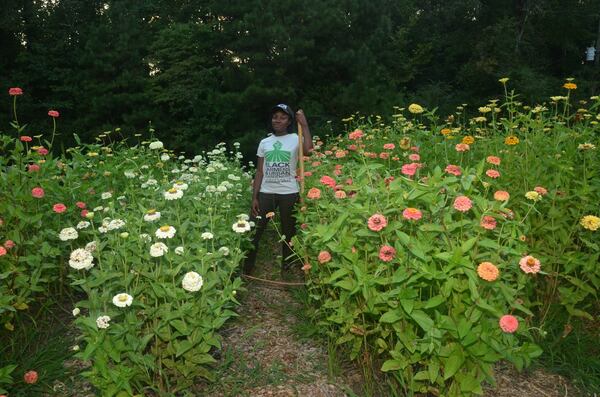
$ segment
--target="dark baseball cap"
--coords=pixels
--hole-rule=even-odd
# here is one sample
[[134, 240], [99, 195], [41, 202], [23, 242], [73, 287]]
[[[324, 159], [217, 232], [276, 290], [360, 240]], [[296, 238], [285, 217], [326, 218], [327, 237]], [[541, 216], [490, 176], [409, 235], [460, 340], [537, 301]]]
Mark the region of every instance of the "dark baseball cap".
[[295, 118], [295, 114], [291, 108], [287, 105], [282, 103], [275, 105], [271, 110], [271, 115], [277, 111], [282, 111], [288, 115], [292, 121], [293, 122]]

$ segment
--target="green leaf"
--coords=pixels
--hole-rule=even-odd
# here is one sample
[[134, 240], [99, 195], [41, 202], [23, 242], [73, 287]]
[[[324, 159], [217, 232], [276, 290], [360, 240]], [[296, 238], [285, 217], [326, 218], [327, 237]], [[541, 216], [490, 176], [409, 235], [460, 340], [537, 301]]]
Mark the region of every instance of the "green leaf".
[[474, 237], [464, 242], [461, 246], [461, 250], [463, 254], [465, 254], [474, 246], [477, 241], [478, 237]]
[[464, 357], [462, 352], [459, 348], [455, 348], [452, 354], [448, 358], [445, 363], [444, 370], [444, 381], [450, 378], [460, 369], [464, 362]]
[[445, 301], [445, 298], [444, 297], [440, 295], [436, 295], [428, 300], [425, 304], [424, 308], [427, 309], [439, 306], [441, 304]]
[[356, 282], [352, 279], [348, 277], [334, 284], [334, 286], [337, 286], [346, 290], [352, 291], [355, 287], [356, 286]]
[[393, 323], [403, 318], [401, 314], [398, 310], [390, 310], [382, 315], [380, 318], [379, 322], [384, 323]]
[[404, 360], [395, 359], [391, 359], [384, 362], [381, 368], [381, 372], [385, 372], [403, 369], [407, 366], [408, 363]]
[[410, 315], [421, 328], [427, 332], [431, 331], [432, 327], [433, 329], [434, 322], [425, 312], [418, 310], [414, 310]]

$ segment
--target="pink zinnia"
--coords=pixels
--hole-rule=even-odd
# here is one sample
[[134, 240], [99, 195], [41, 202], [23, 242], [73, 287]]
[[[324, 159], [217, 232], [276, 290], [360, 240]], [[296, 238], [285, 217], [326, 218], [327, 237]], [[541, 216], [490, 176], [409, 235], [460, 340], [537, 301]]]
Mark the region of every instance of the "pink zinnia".
[[332, 188], [336, 185], [336, 183], [335, 179], [332, 178], [326, 175], [320, 178], [320, 183], [324, 185], [328, 186]]
[[81, 209], [85, 209], [86, 207], [86, 203], [79, 201], [75, 203], [76, 206]]
[[506, 201], [510, 198], [510, 194], [508, 192], [499, 190], [494, 193], [494, 199], [498, 201]]
[[43, 198], [45, 194], [44, 189], [40, 187], [36, 187], [32, 189], [31, 193], [34, 198]]
[[408, 158], [410, 159], [408, 160], [415, 161], [420, 161], [420, 155], [416, 153], [411, 153], [413, 154], [410, 154]]
[[47, 155], [49, 153], [48, 149], [47, 149], [43, 147], [42, 147], [37, 150], [37, 152], [38, 154], [44, 156], [42, 155]]
[[25, 142], [31, 142], [32, 140], [33, 139], [29, 136], [23, 135], [24, 136], [20, 136], [20, 141]]
[[67, 208], [64, 204], [60, 203], [58, 203], [53, 205], [53, 211], [57, 213], [61, 213], [65, 212]]
[[460, 166], [449, 164], [445, 169], [446, 172], [453, 175], [458, 176], [462, 175], [461, 174], [461, 170]]
[[415, 152], [419, 152], [419, 147], [417, 146], [412, 146], [410, 149], [410, 150]]
[[10, 249], [14, 247], [15, 245], [14, 241], [12, 240], [7, 240], [4, 242], [4, 246], [6, 249]]
[[402, 167], [401, 172], [405, 175], [409, 176], [413, 176], [416, 172], [416, 171], [419, 167], [417, 166], [420, 164], [416, 163], [410, 163], [408, 164], [404, 164]]
[[330, 253], [327, 251], [321, 251], [318, 255], [318, 260], [321, 264], [329, 262], [331, 259], [332, 258]]
[[511, 315], [505, 315], [501, 317], [499, 321], [499, 325], [503, 332], [510, 333], [514, 333], [517, 329], [519, 325], [517, 318]]
[[422, 213], [419, 209], [409, 207], [404, 210], [402, 214], [405, 219], [412, 220], [417, 220], [421, 219], [422, 215]]
[[335, 198], [339, 199], [343, 199], [347, 197], [346, 192], [342, 190], [339, 190], [335, 191]]
[[29, 371], [24, 374], [24, 379], [25, 383], [32, 384], [36, 383], [38, 379], [38, 373], [35, 371]]
[[486, 175], [491, 178], [495, 178], [493, 179], [500, 177], [500, 173], [496, 170], [492, 169], [488, 169], [486, 172]]
[[456, 145], [455, 148], [457, 152], [463, 152], [468, 151], [470, 150], [470, 146], [468, 144], [460, 143]]
[[329, 150], [325, 150], [324, 153], [327, 157], [328, 156], [332, 154], [333, 154], [333, 152]]
[[375, 231], [379, 231], [383, 229], [383, 228], [387, 226], [387, 219], [381, 214], [375, 213], [377, 214], [372, 215], [368, 220], [368, 226], [370, 230]]
[[28, 172], [36, 172], [40, 170], [40, 166], [36, 164], [29, 164], [28, 167]]
[[3, 256], [7, 254], [7, 250], [2, 246], [0, 246], [0, 256]]
[[496, 219], [491, 216], [485, 215], [487, 216], [483, 216], [481, 221], [479, 225], [488, 230], [492, 230], [496, 228], [497, 224]]
[[464, 196], [460, 196], [455, 199], [455, 200], [453, 205], [455, 209], [462, 212], [466, 212], [470, 210], [472, 207], [472, 202], [468, 197]]
[[317, 188], [313, 187], [308, 191], [307, 196], [310, 199], [319, 199], [321, 195], [321, 191]]
[[313, 163], [312, 161], [312, 166], [315, 167], [319, 166], [319, 165], [322, 163], [318, 161], [314, 161]]
[[499, 157], [495, 156], [488, 156], [486, 159], [487, 162], [494, 165], [500, 165], [501, 161], [501, 160]]
[[338, 176], [342, 174], [342, 170], [338, 169], [336, 169], [332, 172], [337, 176]]
[[541, 186], [537, 186], [533, 189], [539, 194], [542, 195], [542, 196], [547, 194], [547, 189]]
[[59, 116], [59, 112], [55, 110], [52, 110], [48, 111], [48, 116], [55, 118], [58, 118]]
[[305, 171], [304, 174], [305, 177], [309, 177], [312, 176], [313, 173], [310, 171]]
[[80, 214], [82, 217], [86, 217], [89, 211], [87, 209], [83, 209], [80, 213]]
[[386, 150], [393, 150], [395, 148], [395, 144], [393, 143], [387, 143], [383, 145], [383, 148]]
[[389, 262], [393, 260], [395, 256], [396, 252], [396, 250], [391, 246], [387, 245], [383, 245], [380, 249], [379, 253], [379, 257], [382, 261], [387, 262]]
[[347, 148], [349, 149], [347, 150], [354, 151], [355, 151], [359, 148], [354, 144], [349, 145]]
[[346, 151], [342, 150], [337, 150], [335, 153], [335, 157], [338, 158], [342, 158], [346, 156]]
[[358, 129], [349, 134], [349, 139], [352, 140], [356, 140], [362, 138], [364, 135], [363, 131]]
[[23, 93], [22, 89], [18, 87], [11, 87], [13, 88], [9, 88], [9, 95], [11, 96], [15, 96], [22, 95]]
[[390, 157], [389, 153], [385, 152], [383, 152], [379, 154], [379, 158], [386, 160], [387, 159]]
[[353, 179], [351, 178], [347, 178], [345, 182], [348, 185], [352, 185], [353, 183]]
[[534, 274], [539, 272], [541, 268], [540, 261], [536, 258], [532, 256], [528, 255], [520, 259], [519, 264], [521, 269], [526, 273], [532, 273]]

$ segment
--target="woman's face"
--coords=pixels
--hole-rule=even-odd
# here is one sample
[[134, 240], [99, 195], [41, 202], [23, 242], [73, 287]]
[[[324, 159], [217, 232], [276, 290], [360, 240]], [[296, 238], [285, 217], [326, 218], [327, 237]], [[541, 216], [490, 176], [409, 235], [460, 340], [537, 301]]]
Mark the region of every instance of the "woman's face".
[[287, 129], [291, 122], [289, 115], [282, 111], [275, 111], [272, 116], [272, 120], [271, 121], [273, 129], [276, 133], [282, 133], [287, 132]]

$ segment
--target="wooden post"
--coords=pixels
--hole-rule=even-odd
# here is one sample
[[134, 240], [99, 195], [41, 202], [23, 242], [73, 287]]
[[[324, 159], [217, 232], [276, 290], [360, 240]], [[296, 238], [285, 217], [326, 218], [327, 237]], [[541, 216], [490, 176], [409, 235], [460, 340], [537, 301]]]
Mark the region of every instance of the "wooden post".
[[304, 166], [303, 143], [303, 134], [301, 125], [299, 123], [297, 124], [298, 128], [299, 146], [298, 151], [300, 171], [300, 202], [303, 203], [304, 191]]

